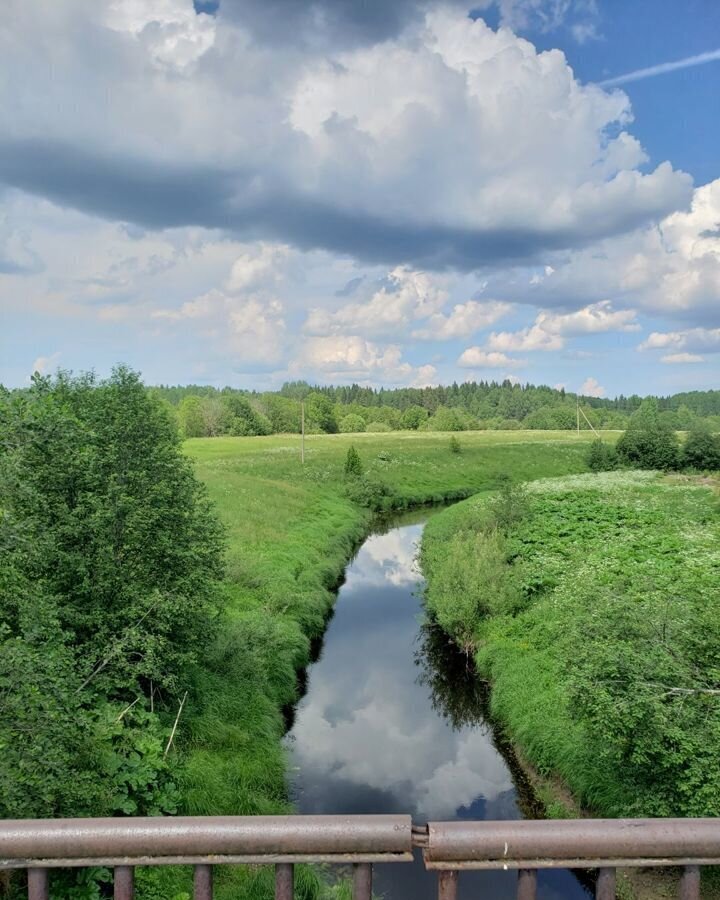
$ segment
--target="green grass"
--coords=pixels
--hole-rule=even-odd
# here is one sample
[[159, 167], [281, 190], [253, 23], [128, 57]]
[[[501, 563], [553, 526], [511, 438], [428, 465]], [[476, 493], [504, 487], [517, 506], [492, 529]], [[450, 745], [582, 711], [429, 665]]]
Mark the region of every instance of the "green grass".
[[[226, 608], [220, 641], [209, 647], [193, 685], [178, 738], [182, 808], [184, 814], [273, 814], [291, 811], [286, 794], [286, 759], [280, 742], [284, 732], [283, 707], [296, 699], [298, 669], [308, 665], [311, 639], [321, 636], [343, 569], [372, 524], [371, 512], [346, 498], [343, 466], [350, 444], [358, 449], [367, 476], [390, 487], [392, 505], [400, 508], [461, 498], [496, 487], [503, 474], [522, 480], [584, 471], [588, 433], [579, 437], [565, 432], [462, 432], [460, 453], [451, 453], [449, 433], [407, 433], [307, 436], [305, 464], [301, 465], [299, 436], [188, 439], [185, 451], [195, 460], [197, 474], [206, 484], [228, 533]], [[237, 871], [219, 878], [218, 897], [270, 897], [271, 882]], [[147, 887], [146, 896], [177, 896], [188, 889], [182, 873], [154, 873], [155, 894]], [[318, 891], [311, 872], [306, 876], [309, 894]]]
[[[428, 609], [472, 642], [479, 671], [492, 682], [491, 710], [539, 772], [559, 775], [585, 807], [605, 816], [720, 816], [720, 762], [714, 749], [720, 738], [720, 701], [712, 691], [720, 685], [720, 597], [720, 517], [717, 498], [708, 485], [687, 477], [666, 478], [655, 473], [617, 472], [538, 481], [529, 486], [529, 513], [504, 536], [504, 576], [512, 604], [501, 609], [485, 594], [487, 579], [476, 563], [486, 538], [490, 512], [486, 498], [471, 498], [431, 519], [425, 531], [421, 558], [428, 581]], [[458, 624], [448, 586], [464, 578], [466, 620]]]

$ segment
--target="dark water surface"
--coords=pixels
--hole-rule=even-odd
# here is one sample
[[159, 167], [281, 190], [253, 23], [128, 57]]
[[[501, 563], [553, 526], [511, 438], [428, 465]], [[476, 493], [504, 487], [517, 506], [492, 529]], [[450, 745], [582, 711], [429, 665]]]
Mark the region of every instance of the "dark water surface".
[[[411, 813], [414, 821], [468, 819], [517, 819], [528, 813], [527, 799], [495, 744], [491, 728], [483, 721], [484, 697], [476, 679], [467, 670], [464, 657], [456, 652], [442, 635], [422, 625], [421, 591], [423, 582], [415, 559], [427, 511], [420, 515], [407, 516], [368, 538], [349, 567], [318, 658], [308, 671], [307, 692], [296, 708], [294, 723], [286, 739], [292, 755], [292, 795], [299, 813], [317, 814]], [[375, 866], [374, 890], [392, 900], [421, 900], [437, 897], [436, 876], [416, 863]], [[513, 872], [461, 873], [458, 897], [515, 898], [517, 875]], [[542, 900], [574, 900], [590, 896], [570, 872], [545, 872], [539, 874], [538, 897]]]

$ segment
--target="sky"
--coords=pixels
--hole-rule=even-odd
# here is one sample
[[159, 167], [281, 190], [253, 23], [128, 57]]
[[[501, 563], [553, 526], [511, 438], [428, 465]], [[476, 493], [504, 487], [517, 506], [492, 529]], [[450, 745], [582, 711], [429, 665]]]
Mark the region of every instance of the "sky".
[[0, 384], [22, 387], [34, 371], [93, 370], [104, 376], [119, 361], [140, 370], [148, 384], [194, 383], [272, 391], [287, 380], [397, 387], [486, 379], [556, 385], [597, 397], [720, 388], [720, 3], [710, 0], [444, 0], [5, 0], [0, 25]]

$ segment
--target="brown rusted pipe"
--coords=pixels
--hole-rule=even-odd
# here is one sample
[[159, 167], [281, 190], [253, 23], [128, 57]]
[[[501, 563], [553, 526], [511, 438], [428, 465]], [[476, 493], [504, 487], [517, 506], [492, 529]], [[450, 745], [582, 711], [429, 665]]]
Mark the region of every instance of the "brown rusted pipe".
[[470, 867], [474, 862], [508, 864], [526, 861], [609, 860], [691, 860], [720, 859], [720, 819], [667, 819], [561, 820], [540, 821], [526, 820], [429, 823], [425, 857], [428, 864], [444, 862], [450, 868], [457, 862]]
[[537, 870], [533, 869], [519, 869], [518, 876], [517, 900], [536, 900], [537, 888]]
[[49, 894], [49, 881], [47, 869], [30, 868], [28, 871], [28, 900], [48, 900]]
[[355, 855], [361, 862], [364, 855], [375, 859], [378, 855], [405, 854], [411, 856], [411, 816], [393, 815], [371, 816], [177, 817], [41, 820], [0, 820], [0, 865], [9, 865], [16, 859], [30, 866], [35, 859], [51, 866], [52, 860], [135, 859], [170, 857], [174, 858], [308, 856]]
[[284, 863], [276, 865], [275, 890], [275, 900], [293, 900], [294, 890], [294, 865]]
[[439, 900], [456, 900], [458, 888], [458, 871], [448, 870], [450, 871], [442, 871], [438, 873], [438, 896]]
[[193, 876], [194, 887], [193, 900], [212, 900], [213, 896], [213, 870], [212, 866], [206, 865], [198, 865], [194, 867], [194, 878]]
[[690, 865], [684, 868], [680, 881], [679, 890], [679, 900], [699, 900], [700, 896], [700, 870], [698, 866]]
[[119, 866], [114, 868], [114, 892], [113, 894], [114, 900], [133, 900], [134, 896], [134, 868], [126, 866]]
[[615, 900], [616, 896], [616, 869], [604, 867], [600, 869], [598, 873], [596, 888], [596, 900]]
[[352, 900], [372, 900], [372, 865], [368, 863], [362, 863], [353, 865], [353, 881]]

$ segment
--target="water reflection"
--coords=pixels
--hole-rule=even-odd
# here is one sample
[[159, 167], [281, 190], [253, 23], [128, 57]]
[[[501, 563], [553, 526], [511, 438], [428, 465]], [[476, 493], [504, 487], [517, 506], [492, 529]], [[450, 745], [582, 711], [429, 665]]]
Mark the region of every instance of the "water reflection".
[[[297, 809], [306, 814], [410, 812], [416, 820], [467, 818], [518, 818], [521, 814], [511, 771], [495, 747], [483, 714], [483, 697], [463, 658], [451, 652], [438, 631], [422, 625], [418, 589], [422, 581], [415, 560], [423, 523], [400, 526], [367, 539], [348, 571], [317, 662], [309, 670], [307, 692], [297, 707], [294, 725], [287, 738], [294, 771], [292, 790]], [[434, 879], [417, 866], [381, 866], [378, 871], [378, 888], [394, 898], [434, 896]], [[542, 878], [543, 898], [585, 896], [567, 872]], [[513, 875], [506, 873], [464, 876], [462, 881], [492, 887], [498, 897], [513, 896]], [[571, 887], [558, 893], [558, 879]]]

